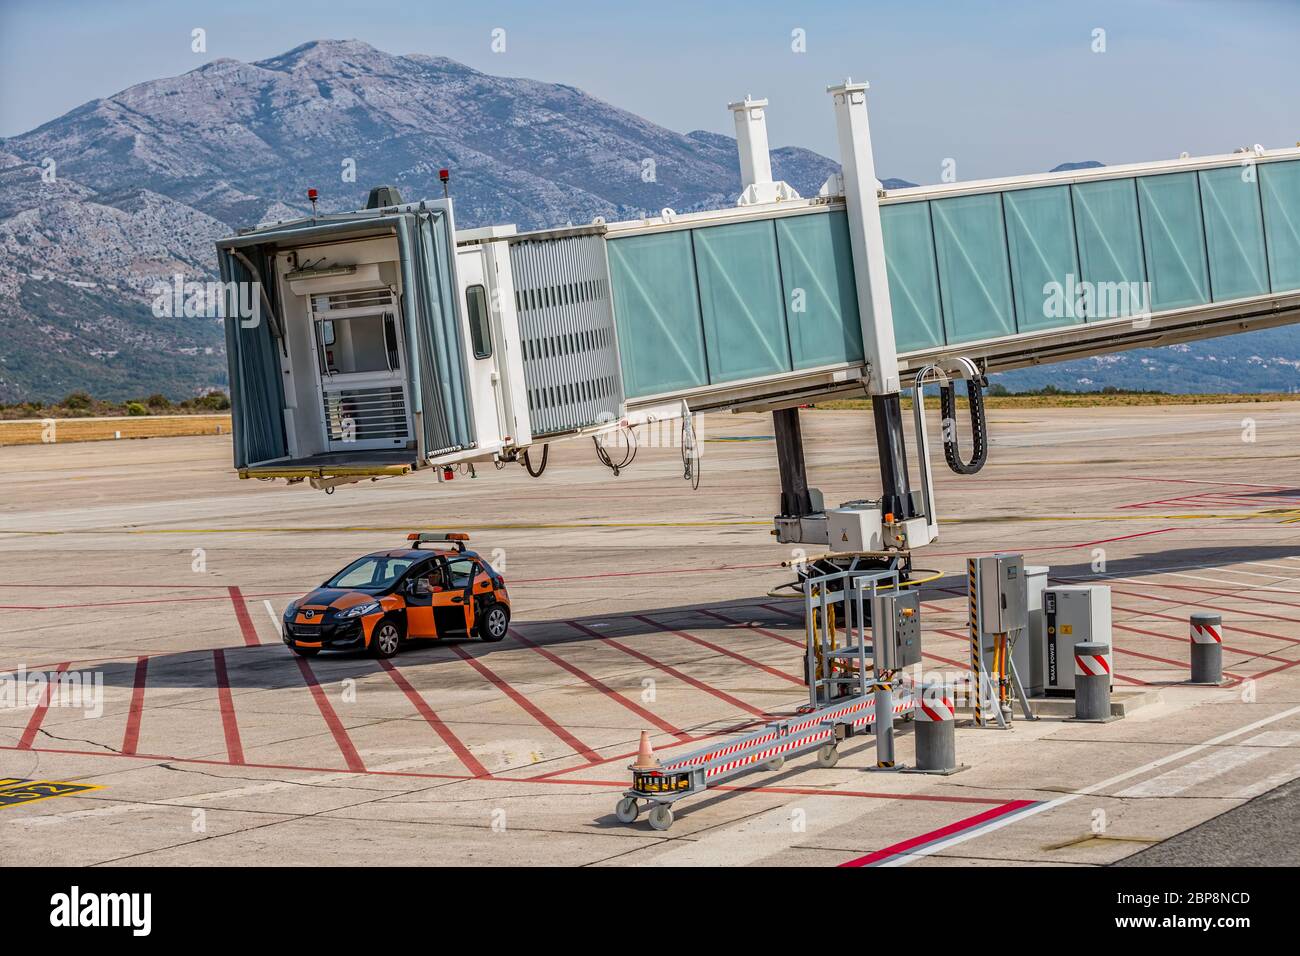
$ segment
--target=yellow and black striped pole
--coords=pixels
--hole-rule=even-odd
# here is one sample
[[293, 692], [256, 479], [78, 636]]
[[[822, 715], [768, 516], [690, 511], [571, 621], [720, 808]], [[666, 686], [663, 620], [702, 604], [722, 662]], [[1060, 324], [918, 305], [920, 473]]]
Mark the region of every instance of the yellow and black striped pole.
[[969, 633], [971, 645], [971, 681], [973, 688], [973, 710], [976, 726], [984, 726], [982, 699], [982, 651], [978, 615], [978, 566], [976, 558], [968, 558]]

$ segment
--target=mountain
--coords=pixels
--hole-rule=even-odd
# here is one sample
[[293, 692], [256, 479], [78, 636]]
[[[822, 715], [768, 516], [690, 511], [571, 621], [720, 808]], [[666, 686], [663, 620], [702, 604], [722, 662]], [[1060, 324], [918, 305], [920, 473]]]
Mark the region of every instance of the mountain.
[[1048, 385], [1071, 391], [1094, 391], [1110, 385], [1123, 389], [1192, 393], [1300, 392], [1300, 346], [1294, 328], [1282, 327], [1205, 340], [1201, 342], [1107, 354], [1069, 362], [1025, 368], [989, 377], [1013, 391], [1040, 389]]
[[[409, 199], [442, 195], [437, 170], [449, 167], [459, 227], [511, 222], [525, 228], [634, 217], [669, 207], [681, 212], [730, 205], [740, 191], [735, 140], [707, 130], [678, 134], [566, 85], [488, 75], [444, 57], [388, 54], [359, 41], [321, 40], [253, 64], [220, 58], [183, 75], [150, 81], [87, 103], [19, 137], [0, 140], [0, 402], [57, 399], [78, 388], [114, 401], [162, 391], [177, 399], [226, 384], [221, 324], [214, 318], [155, 317], [152, 308], [154, 284], [215, 279], [214, 240], [243, 226], [307, 213], [306, 188], [317, 187], [323, 212], [360, 208], [373, 184], [393, 184]], [[773, 173], [810, 197], [839, 166], [832, 160], [808, 150], [785, 146], [771, 151]], [[1297, 357], [1282, 332], [1254, 350], [1280, 374]], [[1062, 366], [1077, 378], [1108, 384], [1129, 366], [1114, 360], [1109, 366]], [[1258, 365], [1244, 354], [1223, 380], [1235, 389], [1258, 386]], [[1195, 384], [1139, 366], [1135, 377], [1183, 391]], [[1224, 340], [1192, 346], [1192, 355], [1224, 355]], [[887, 190], [912, 186], [904, 180], [884, 179]], [[1036, 368], [1012, 376], [1056, 375]], [[1249, 365], [1251, 377], [1231, 377]]]
[[[95, 100], [0, 146], [0, 401], [56, 398], [80, 388], [114, 400], [162, 390], [177, 398], [226, 383], [220, 324], [208, 318], [157, 319], [150, 309], [155, 281], [215, 279], [213, 240], [242, 226], [306, 213], [305, 189], [319, 188], [323, 212], [360, 208], [372, 184], [395, 184], [408, 199], [442, 194], [437, 170], [449, 167], [459, 227], [514, 222], [523, 228], [632, 217], [670, 207], [682, 212], [731, 204], [740, 190], [734, 139], [703, 131], [680, 135], [565, 85], [487, 75], [446, 58], [421, 55], [394, 56], [357, 41], [317, 41], [257, 63], [218, 59], [185, 74], [139, 84], [108, 98]], [[813, 195], [838, 164], [809, 150], [788, 147], [772, 150], [773, 171], [805, 195]]]

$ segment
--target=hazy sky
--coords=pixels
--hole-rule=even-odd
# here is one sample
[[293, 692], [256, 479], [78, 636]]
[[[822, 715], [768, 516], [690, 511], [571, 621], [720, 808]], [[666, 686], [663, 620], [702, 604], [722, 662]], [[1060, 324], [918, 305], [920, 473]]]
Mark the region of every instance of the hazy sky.
[[[0, 0], [0, 137], [23, 132], [93, 99], [149, 79], [188, 71], [213, 58], [262, 59], [316, 38], [358, 38], [393, 53], [420, 52], [450, 57], [489, 73], [568, 83], [679, 132], [700, 128], [733, 133], [725, 103], [749, 93], [770, 98], [769, 131], [773, 145], [801, 145], [835, 156], [835, 132], [826, 85], [848, 76], [868, 80], [878, 172], [924, 183], [937, 182], [944, 158], [955, 158], [960, 180], [1043, 170], [1063, 161], [1094, 159], [1110, 163], [1229, 151], [1240, 145], [1290, 146], [1300, 139], [1300, 0], [936, 0], [827, 2], [698, 0], [461, 3], [448, 0], [185, 1]], [[191, 29], [207, 30], [207, 53], [191, 52]], [[505, 29], [506, 52], [491, 51], [493, 28]], [[803, 30], [807, 52], [792, 50], [794, 30]], [[1093, 52], [1097, 29], [1104, 30], [1105, 52]]]

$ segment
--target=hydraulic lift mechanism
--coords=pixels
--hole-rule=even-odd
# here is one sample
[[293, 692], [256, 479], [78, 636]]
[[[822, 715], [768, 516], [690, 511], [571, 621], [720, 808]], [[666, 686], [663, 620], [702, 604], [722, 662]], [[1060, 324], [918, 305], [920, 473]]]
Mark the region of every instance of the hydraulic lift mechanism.
[[872, 405], [881, 487], [879, 500], [850, 501], [827, 510], [819, 490], [808, 487], [797, 407], [774, 410], [773, 415], [782, 489], [780, 514], [776, 519], [776, 536], [782, 543], [825, 544], [832, 552], [821, 560], [841, 565], [846, 558], [873, 556], [879, 565], [911, 572], [910, 553], [937, 538], [938, 526], [922, 391], [927, 384], [938, 383], [943, 393], [944, 439], [950, 465], [959, 470], [955, 431], [953, 379], [967, 380], [977, 454], [961, 473], [975, 473], [983, 464], [985, 447], [981, 375], [972, 360], [960, 358], [922, 368], [912, 379], [915, 445], [922, 487], [914, 491], [911, 486], [903, 421], [900, 373], [873, 154], [866, 105], [867, 84], [848, 81], [828, 89], [833, 98], [842, 164], [842, 183], [853, 255], [857, 298], [867, 374], [863, 382]]

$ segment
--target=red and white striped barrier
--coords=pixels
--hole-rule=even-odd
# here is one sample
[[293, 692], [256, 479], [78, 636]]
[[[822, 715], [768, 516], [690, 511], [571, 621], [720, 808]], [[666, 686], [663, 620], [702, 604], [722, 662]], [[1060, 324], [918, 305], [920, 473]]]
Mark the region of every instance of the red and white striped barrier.
[[1191, 622], [1190, 635], [1192, 644], [1222, 644], [1221, 621], [1200, 620], [1193, 618]]
[[955, 720], [955, 709], [953, 701], [948, 695], [946, 689], [933, 691], [928, 688], [917, 701], [915, 712], [915, 721], [920, 722], [939, 722]]
[[1075, 668], [1074, 673], [1076, 677], [1085, 676], [1099, 676], [1111, 673], [1110, 663], [1107, 655], [1090, 654], [1082, 655], [1075, 653]]
[[[724, 745], [707, 749], [664, 763], [663, 773], [702, 765], [770, 742], [779, 741], [776, 745], [707, 769], [706, 776], [711, 777], [747, 764], [765, 762], [793, 749], [806, 747], [828, 736], [827, 722], [845, 722], [848, 717], [855, 729], [875, 722], [873, 698], [867, 698], [829, 710], [817, 713], [791, 724], [784, 735], [774, 730], [749, 735]], [[904, 689], [894, 703], [893, 710], [894, 715], [905, 714], [913, 708], [913, 699]]]

